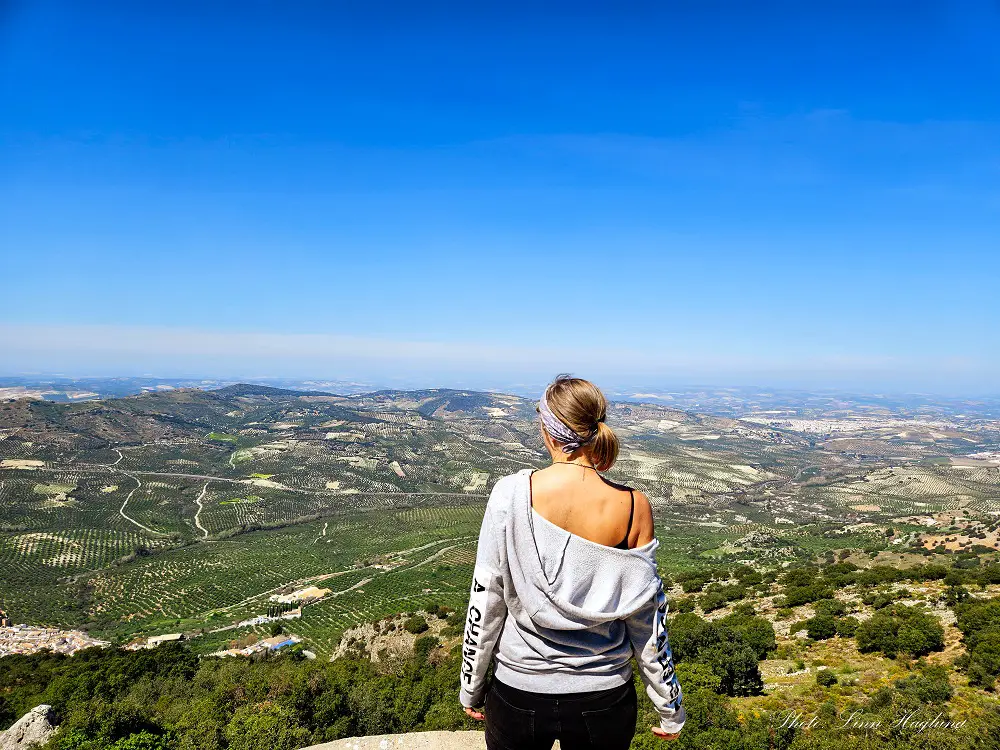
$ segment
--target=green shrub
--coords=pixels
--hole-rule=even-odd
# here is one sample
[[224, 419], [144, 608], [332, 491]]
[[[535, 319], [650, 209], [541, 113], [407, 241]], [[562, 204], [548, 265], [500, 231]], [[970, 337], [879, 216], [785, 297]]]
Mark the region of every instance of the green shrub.
[[784, 606], [791, 607], [802, 605], [830, 597], [832, 593], [831, 589], [826, 588], [819, 584], [809, 584], [811, 585], [786, 587], [785, 591]]
[[925, 655], [944, 648], [944, 631], [937, 619], [932, 616], [920, 613], [906, 618], [902, 621], [897, 634], [897, 643], [900, 650], [915, 657]]
[[676, 670], [678, 681], [682, 686], [685, 695], [698, 691], [705, 691], [716, 693], [721, 692], [722, 679], [713, 669], [710, 665], [700, 662], [686, 662], [677, 665]]
[[864, 598], [864, 602], [877, 610], [882, 609], [890, 605], [899, 598], [899, 594], [895, 591], [889, 592], [879, 592]]
[[813, 617], [806, 621], [806, 629], [810, 638], [814, 640], [825, 640], [835, 636], [837, 631], [835, 618], [829, 615], [821, 614]]
[[415, 615], [408, 618], [404, 623], [404, 629], [411, 634], [419, 634], [425, 632], [430, 628], [425, 618], [418, 615]]
[[717, 622], [722, 631], [723, 635], [743, 643], [752, 649], [757, 659], [763, 660], [776, 649], [776, 639], [772, 624], [765, 618], [756, 616], [741, 607], [736, 611]]
[[816, 682], [821, 686], [826, 687], [830, 687], [838, 683], [838, 678], [832, 670], [828, 669], [820, 669], [816, 674]]
[[869, 620], [859, 624], [855, 635], [859, 650], [864, 653], [880, 651], [888, 658], [894, 658], [898, 652], [902, 652], [914, 657], [920, 656], [943, 649], [943, 628], [935, 618], [915, 608], [899, 606], [895, 606], [875, 613]]
[[822, 571], [824, 580], [834, 587], [839, 588], [856, 582], [858, 569], [856, 565], [846, 562], [839, 562], [834, 564], [825, 566]]
[[682, 577], [679, 576], [674, 580], [681, 585], [682, 590], [686, 593], [692, 593], [701, 592], [704, 587], [711, 579], [710, 575], [704, 572], [698, 572], [696, 573], [690, 573], [686, 574]]
[[971, 684], [986, 689], [993, 689], [1000, 672], [1000, 597], [986, 600], [968, 600], [955, 606], [957, 618], [956, 624], [963, 634], [963, 639], [967, 652], [955, 665], [967, 672]]
[[988, 689], [993, 689], [996, 679], [1000, 674], [1000, 632], [991, 631], [979, 638], [969, 653], [969, 662], [968, 673], [972, 684]]
[[259, 704], [243, 706], [237, 709], [225, 730], [225, 735], [228, 740], [230, 750], [295, 750], [307, 742], [311, 734], [297, 723], [293, 714], [288, 710], [276, 704], [265, 702]]
[[837, 617], [846, 614], [847, 609], [844, 603], [835, 599], [823, 599], [815, 602], [814, 607], [816, 615], [823, 615]]
[[944, 597], [946, 605], [953, 608], [957, 605], [965, 601], [970, 598], [970, 593], [964, 586], [958, 585], [956, 586], [949, 586], [946, 590]]
[[938, 704], [947, 702], [953, 695], [953, 690], [950, 684], [946, 668], [939, 666], [926, 667], [920, 674], [912, 675], [896, 682], [895, 686], [898, 691], [913, 696], [922, 703], [931, 704]]
[[785, 572], [781, 578], [781, 583], [788, 587], [800, 587], [814, 585], [819, 572], [818, 568], [812, 567], [801, 567], [799, 568], [793, 568]]
[[759, 694], [764, 687], [756, 656], [750, 647], [726, 641], [709, 647], [700, 655], [700, 659], [708, 663], [720, 678], [721, 691], [728, 696], [746, 696]]
[[722, 595], [716, 592], [710, 592], [699, 598], [699, 604], [703, 612], [707, 613], [722, 608], [726, 603], [726, 598]]
[[450, 653], [435, 652], [432, 660], [421, 662], [436, 643], [433, 638], [418, 641], [413, 659], [391, 673], [381, 673], [367, 657], [343, 657], [332, 662], [299, 660], [280, 652], [263, 659], [200, 658], [181, 644], [168, 644], [152, 650], [87, 649], [70, 658], [49, 652], [0, 658], [0, 707], [5, 717], [18, 717], [42, 702], [53, 705], [62, 728], [48, 750], [289, 750], [345, 737], [419, 731], [425, 729], [474, 729], [456, 700], [461, 663], [460, 648]]
[[693, 612], [695, 609], [695, 599], [692, 597], [686, 597], [678, 600], [672, 604], [672, 608], [675, 613], [684, 613]]
[[837, 635], [848, 638], [855, 637], [859, 622], [855, 617], [842, 617], [835, 620], [836, 629]]
[[733, 571], [733, 575], [743, 586], [751, 586], [763, 583], [763, 575], [749, 566], [739, 565]]
[[426, 662], [428, 657], [433, 650], [440, 646], [440, 640], [436, 637], [429, 635], [417, 637], [413, 649], [415, 659], [418, 664], [422, 664]]
[[882, 614], [876, 613], [867, 621], [860, 623], [856, 631], [856, 639], [859, 651], [866, 653], [880, 651], [886, 656], [892, 659], [896, 655], [898, 648], [896, 637], [898, 630], [898, 622], [888, 614]]
[[758, 694], [764, 686], [757, 663], [775, 648], [774, 627], [765, 619], [748, 614], [745, 609], [714, 622], [710, 622], [692, 613], [679, 614], [672, 619], [668, 628], [672, 650], [677, 664], [698, 662], [709, 666], [720, 682], [720, 688], [725, 694], [733, 696]]

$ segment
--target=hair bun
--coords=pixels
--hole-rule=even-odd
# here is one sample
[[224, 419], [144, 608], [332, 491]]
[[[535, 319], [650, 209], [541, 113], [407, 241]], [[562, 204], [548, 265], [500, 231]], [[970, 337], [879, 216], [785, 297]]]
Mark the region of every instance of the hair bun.
[[[563, 444], [563, 450], [567, 452], [587, 446], [595, 467], [602, 471], [611, 467], [618, 455], [619, 445], [613, 429], [606, 423], [607, 413], [607, 402], [603, 394], [592, 382], [567, 375], [559, 375], [545, 390], [541, 404], [543, 425], [547, 425], [546, 412], [551, 411], [552, 429], [546, 429], [549, 435]], [[568, 433], [565, 440], [559, 440], [558, 434], [565, 428]]]

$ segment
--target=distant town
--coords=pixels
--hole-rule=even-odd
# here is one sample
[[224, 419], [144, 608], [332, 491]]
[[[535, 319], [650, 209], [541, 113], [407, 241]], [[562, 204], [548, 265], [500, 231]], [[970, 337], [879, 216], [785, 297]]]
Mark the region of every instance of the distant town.
[[21, 624], [13, 624], [10, 617], [0, 609], [0, 657], [18, 654], [24, 655], [46, 650], [67, 655], [71, 655], [82, 649], [109, 646], [108, 642], [92, 638], [85, 633], [75, 630], [64, 630], [46, 627], [38, 627]]
[[[29, 654], [44, 650], [70, 655], [87, 648], [111, 646], [110, 642], [95, 639], [80, 631], [45, 627], [38, 627], [21, 624], [15, 625], [7, 613], [0, 609], [0, 657], [16, 654]], [[286, 594], [271, 595], [268, 613], [253, 617], [215, 631], [256, 626], [302, 618], [302, 606], [319, 601], [331, 593], [330, 589], [311, 586]], [[302, 639], [293, 635], [283, 634], [260, 640], [253, 639], [245, 645], [213, 652], [214, 656], [250, 656], [258, 653], [275, 651], [300, 643]], [[166, 643], [185, 641], [198, 634], [169, 633], [134, 639], [123, 647], [129, 650], [152, 649]], [[305, 652], [307, 658], [315, 658], [311, 652]]]

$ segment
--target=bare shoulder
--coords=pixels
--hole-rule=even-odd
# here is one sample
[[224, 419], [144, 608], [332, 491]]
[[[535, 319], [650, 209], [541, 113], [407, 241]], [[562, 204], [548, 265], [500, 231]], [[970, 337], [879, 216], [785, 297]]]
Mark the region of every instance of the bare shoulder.
[[635, 499], [635, 513], [633, 525], [638, 534], [636, 545], [641, 546], [647, 544], [654, 538], [655, 534], [653, 517], [651, 505], [647, 496], [639, 490], [635, 490], [633, 494]]

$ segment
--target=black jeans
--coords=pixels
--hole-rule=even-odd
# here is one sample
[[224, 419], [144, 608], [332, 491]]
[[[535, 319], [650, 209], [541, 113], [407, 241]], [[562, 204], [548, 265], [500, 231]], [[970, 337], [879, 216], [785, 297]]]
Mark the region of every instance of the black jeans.
[[488, 691], [485, 704], [486, 726], [486, 742], [488, 750], [550, 750], [554, 741], [559, 738], [562, 750], [627, 750], [635, 732], [637, 716], [637, 697], [632, 680], [619, 687], [593, 692], [565, 694], [546, 694], [523, 691], [494, 680]]

